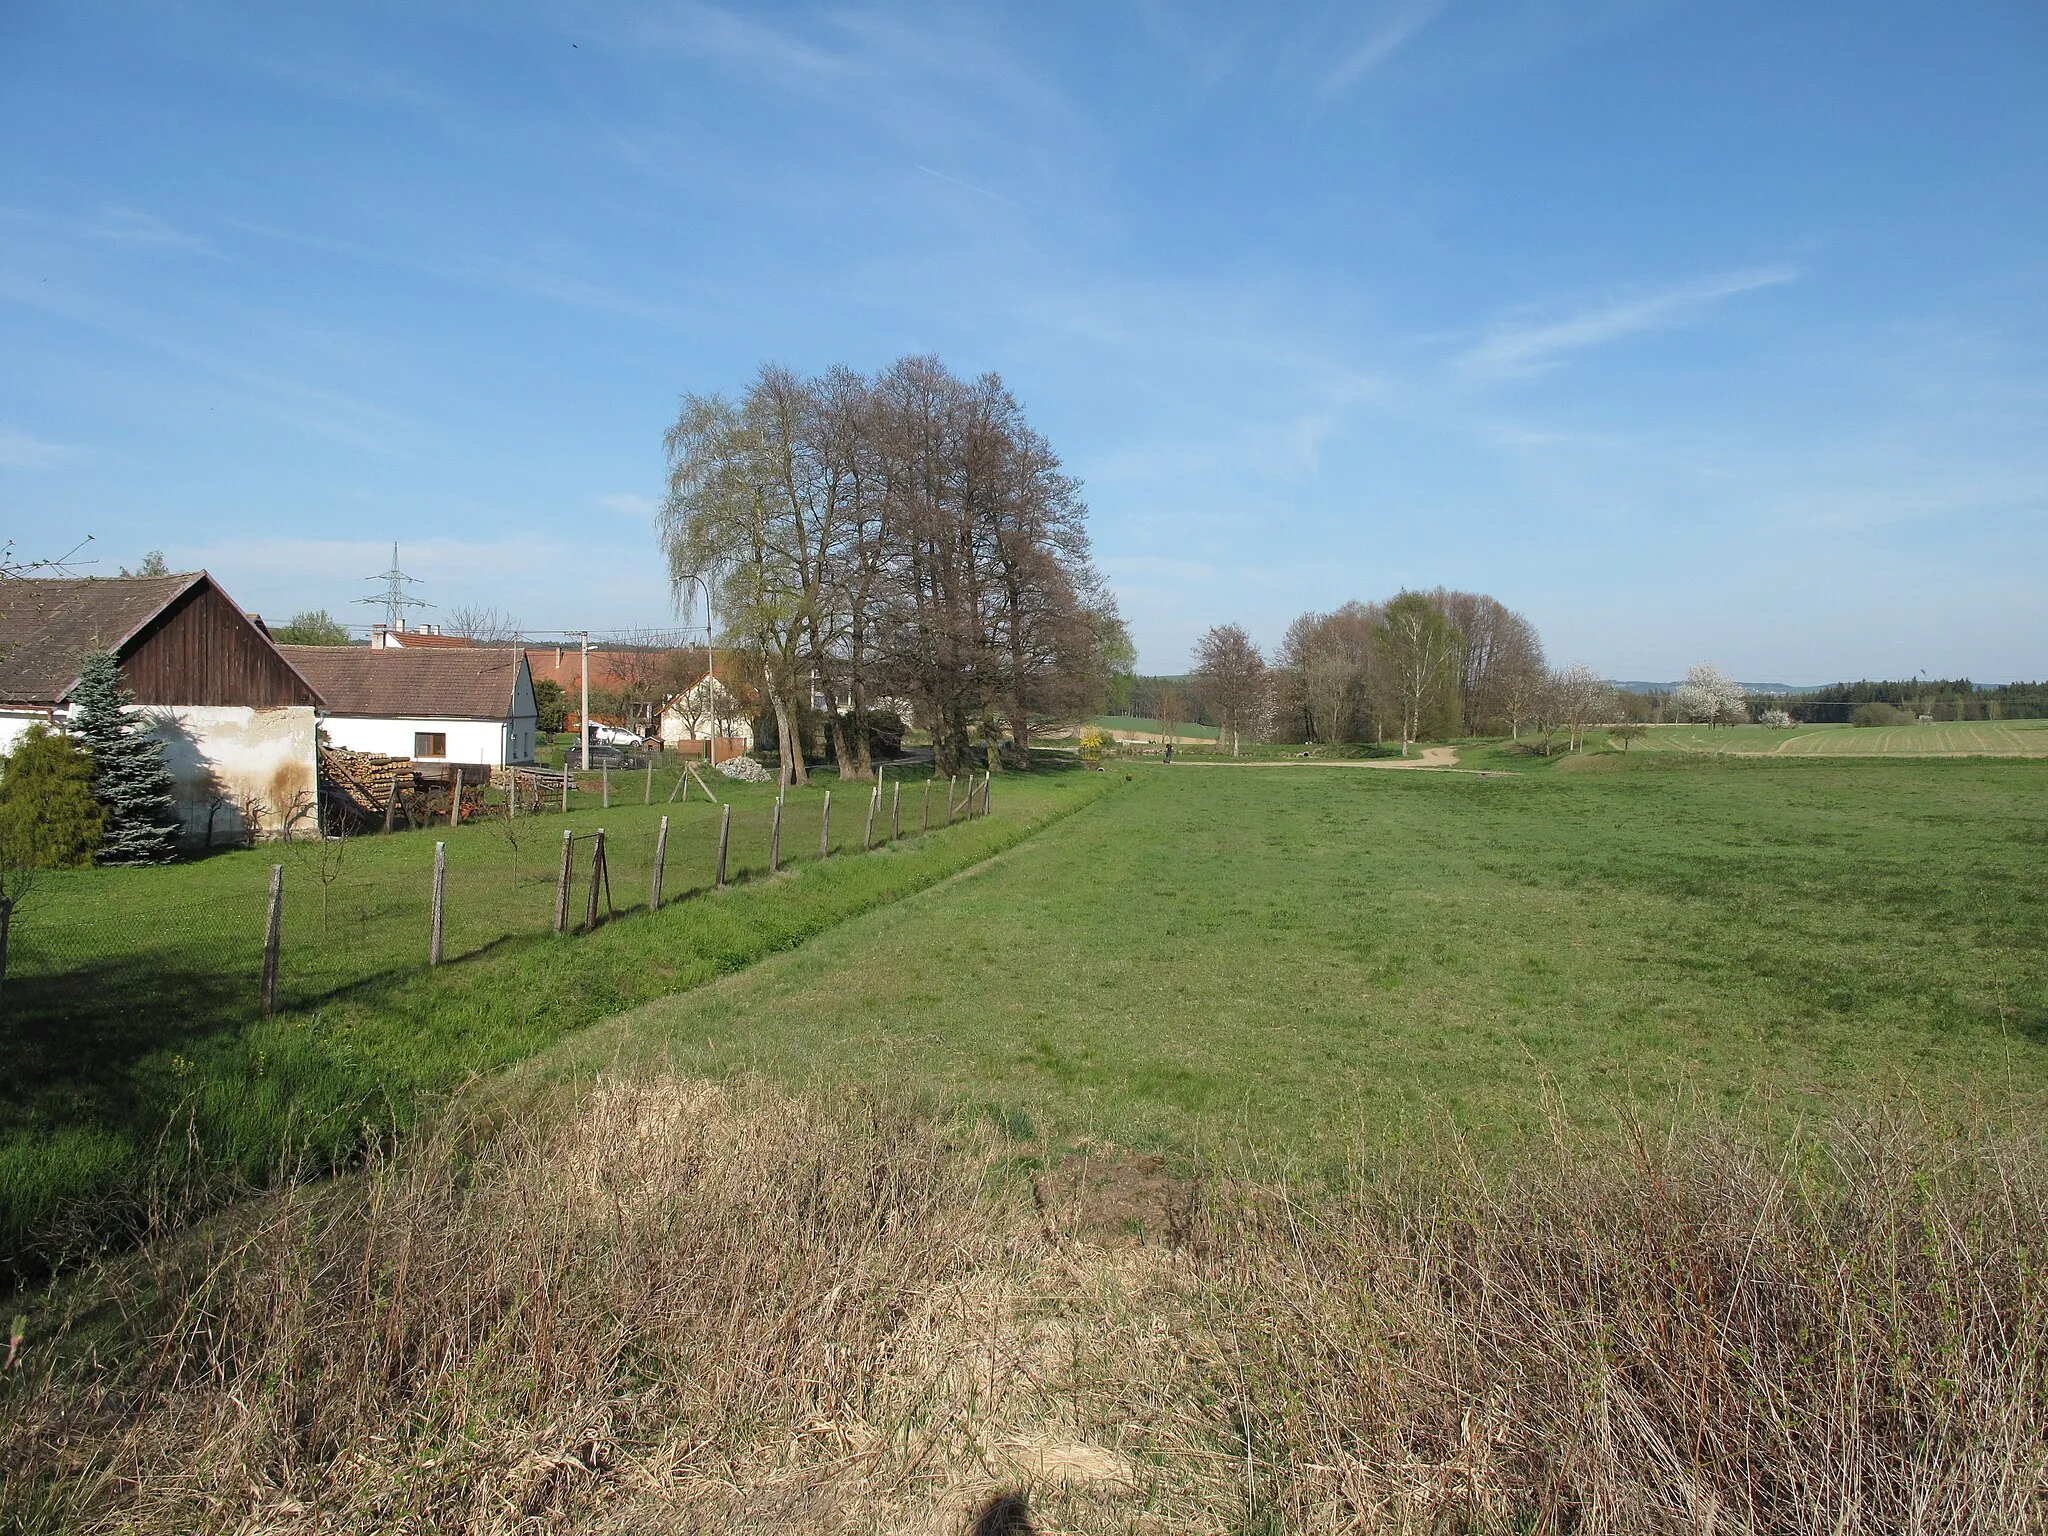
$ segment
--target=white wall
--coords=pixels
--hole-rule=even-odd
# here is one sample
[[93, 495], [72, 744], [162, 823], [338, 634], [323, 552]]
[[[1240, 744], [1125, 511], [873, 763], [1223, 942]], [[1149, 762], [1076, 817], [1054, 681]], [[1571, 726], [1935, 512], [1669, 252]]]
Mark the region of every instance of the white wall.
[[[431, 761], [502, 765], [506, 759], [508, 724], [502, 721], [367, 718], [330, 715], [320, 721], [331, 745], [339, 748], [407, 758], [414, 757], [414, 737], [416, 732], [436, 732], [446, 734], [447, 756]], [[530, 722], [525, 722], [525, 761], [531, 761], [532, 734]], [[523, 760], [514, 742], [514, 761]]]
[[[195, 846], [236, 844], [250, 838], [313, 833], [317, 778], [315, 715], [313, 707], [180, 706], [144, 708], [138, 711], [165, 746], [165, 762], [172, 775], [184, 842]], [[48, 720], [43, 714], [0, 713], [0, 751], [9, 750], [31, 724]]]
[[10, 752], [32, 724], [40, 723], [49, 724], [50, 718], [43, 712], [0, 712], [0, 753]]
[[139, 712], [152, 723], [152, 733], [166, 743], [165, 761], [174, 779], [185, 840], [192, 845], [229, 845], [251, 836], [316, 835], [317, 758], [313, 707], [176, 706], [146, 708]]

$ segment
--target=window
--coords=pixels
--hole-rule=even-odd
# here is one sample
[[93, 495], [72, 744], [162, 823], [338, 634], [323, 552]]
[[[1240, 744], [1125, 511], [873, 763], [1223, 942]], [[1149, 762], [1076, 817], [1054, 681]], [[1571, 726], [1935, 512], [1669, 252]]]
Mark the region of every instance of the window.
[[442, 758], [446, 756], [446, 733], [415, 732], [413, 754], [414, 758]]

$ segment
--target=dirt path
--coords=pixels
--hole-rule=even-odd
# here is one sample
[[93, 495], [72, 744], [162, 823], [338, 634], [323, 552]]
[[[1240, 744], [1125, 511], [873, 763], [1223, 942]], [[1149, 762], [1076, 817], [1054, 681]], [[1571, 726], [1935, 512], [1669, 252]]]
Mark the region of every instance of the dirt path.
[[1420, 757], [1403, 759], [1348, 759], [1210, 760], [1180, 759], [1173, 767], [1225, 767], [1248, 768], [1294, 767], [1331, 767], [1361, 769], [1405, 770], [1426, 769], [1456, 769], [1457, 749], [1452, 746], [1425, 747]]

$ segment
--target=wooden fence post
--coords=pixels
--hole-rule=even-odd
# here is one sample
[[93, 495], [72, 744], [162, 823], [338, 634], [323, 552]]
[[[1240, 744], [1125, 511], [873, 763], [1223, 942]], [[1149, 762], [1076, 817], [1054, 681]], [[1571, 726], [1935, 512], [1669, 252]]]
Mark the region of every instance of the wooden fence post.
[[518, 790], [517, 769], [508, 765], [508, 820], [517, 818]]
[[651, 793], [652, 789], [653, 765], [651, 756], [645, 766], [645, 790], [643, 803], [648, 805], [652, 803]]
[[899, 779], [892, 788], [890, 823], [890, 841], [900, 840], [900, 799], [901, 783]]
[[957, 784], [957, 774], [949, 777], [947, 809], [947, 826], [952, 823], [954, 816], [954, 810], [955, 792]]
[[830, 857], [830, 834], [829, 825], [831, 792], [828, 788], [824, 792], [821, 816], [821, 829], [819, 855], [821, 861]]
[[921, 834], [929, 832], [929, 814], [931, 799], [932, 778], [928, 777], [924, 789], [922, 800], [922, 810], [920, 830]]
[[609, 810], [609, 789], [608, 766], [601, 768], [601, 808]]
[[569, 811], [570, 769], [565, 761], [562, 771], [561, 790], [561, 810], [564, 815]]
[[669, 803], [676, 803], [679, 793], [683, 801], [687, 803], [688, 776], [686, 768], [679, 770], [676, 782], [672, 787], [670, 794], [667, 798]]
[[872, 846], [872, 838], [875, 815], [880, 793], [879, 783], [871, 795], [866, 817], [863, 839], [863, 852], [869, 851]]
[[665, 814], [660, 820], [650, 888], [650, 911], [658, 911], [661, 904], [666, 845], [669, 825], [669, 819]]
[[731, 811], [729, 804], [722, 807], [716, 866], [716, 877], [715, 884], [717, 889], [726, 889]]
[[982, 795], [982, 814], [985, 818], [990, 812], [992, 792], [992, 775], [985, 776]]
[[586, 903], [585, 932], [593, 930], [597, 923], [600, 882], [603, 881], [608, 891], [608, 873], [605, 868], [605, 833], [602, 827], [595, 832], [590, 881]]
[[773, 806], [771, 816], [770, 855], [770, 870], [771, 876], [779, 873], [780, 839], [783, 804], [783, 799], [779, 795]]
[[437, 966], [442, 963], [444, 950], [446, 842], [437, 842], [433, 869], [430, 942], [430, 965]]
[[565, 827], [562, 837], [562, 849], [558, 877], [553, 928], [557, 934], [565, 931], [573, 866], [573, 831]]
[[281, 933], [283, 866], [279, 864], [272, 867], [268, 898], [261, 980], [261, 1017], [268, 1019], [274, 1014], [279, 965]]
[[398, 797], [398, 789], [395, 773], [387, 786], [387, 795], [382, 828], [383, 834], [389, 834], [393, 829], [394, 819]]

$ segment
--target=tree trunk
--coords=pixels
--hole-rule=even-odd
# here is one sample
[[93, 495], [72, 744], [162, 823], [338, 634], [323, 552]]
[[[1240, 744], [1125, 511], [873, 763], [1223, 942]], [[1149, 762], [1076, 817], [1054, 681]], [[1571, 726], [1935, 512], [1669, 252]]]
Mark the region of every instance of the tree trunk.
[[789, 702], [778, 690], [771, 687], [769, 692], [776, 723], [780, 764], [777, 782], [786, 785], [803, 785], [809, 783], [804, 769], [802, 746]]

